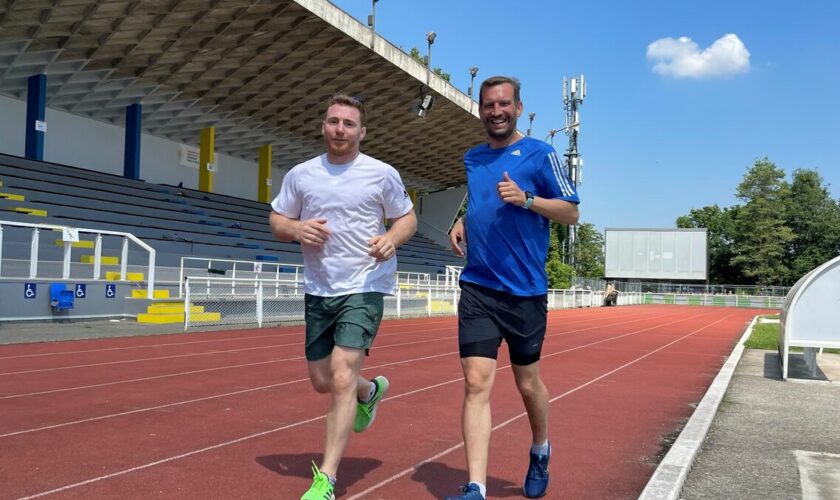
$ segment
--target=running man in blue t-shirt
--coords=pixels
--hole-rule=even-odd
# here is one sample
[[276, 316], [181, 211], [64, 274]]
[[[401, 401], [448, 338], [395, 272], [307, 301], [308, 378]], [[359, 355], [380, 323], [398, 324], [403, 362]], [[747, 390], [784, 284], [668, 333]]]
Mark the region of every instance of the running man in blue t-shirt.
[[526, 498], [543, 497], [548, 486], [548, 466], [551, 450], [548, 438], [549, 394], [539, 375], [539, 361], [546, 328], [547, 310], [547, 278], [545, 266], [549, 243], [550, 221], [570, 225], [577, 224], [579, 199], [574, 186], [569, 180], [555, 151], [550, 145], [524, 136], [516, 130], [516, 123], [523, 110], [518, 79], [498, 76], [482, 82], [479, 98], [480, 117], [486, 129], [488, 143], [475, 146], [465, 154], [468, 195], [466, 214], [456, 222], [450, 233], [451, 248], [458, 255], [465, 255], [461, 244], [466, 243], [467, 264], [461, 275], [461, 296], [459, 304], [459, 347], [466, 388], [462, 418], [462, 428], [470, 483], [462, 487], [462, 495], [447, 498], [453, 500], [479, 500], [485, 498], [488, 455], [491, 426], [490, 396], [497, 364], [496, 359], [502, 340], [507, 343], [514, 377], [528, 414], [533, 439], [530, 451], [530, 461], [523, 488]]

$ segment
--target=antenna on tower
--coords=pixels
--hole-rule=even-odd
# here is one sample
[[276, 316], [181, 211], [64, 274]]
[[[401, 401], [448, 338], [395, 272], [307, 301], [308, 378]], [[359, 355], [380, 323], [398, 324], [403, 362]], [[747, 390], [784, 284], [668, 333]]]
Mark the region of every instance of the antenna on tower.
[[[586, 82], [583, 74], [578, 77], [569, 78], [563, 77], [563, 103], [566, 114], [565, 126], [563, 129], [569, 138], [569, 145], [564, 155], [564, 162], [568, 175], [576, 190], [580, 183], [583, 161], [578, 150], [578, 137], [580, 129], [579, 107], [581, 106], [586, 95]], [[568, 226], [568, 230], [566, 258], [567, 262], [570, 266], [575, 267], [576, 226]]]

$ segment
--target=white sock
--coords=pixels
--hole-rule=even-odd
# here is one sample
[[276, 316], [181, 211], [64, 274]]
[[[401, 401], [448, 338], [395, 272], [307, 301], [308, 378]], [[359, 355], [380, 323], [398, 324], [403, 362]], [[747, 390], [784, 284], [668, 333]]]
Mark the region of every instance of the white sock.
[[329, 481], [331, 485], [335, 486], [337, 479], [336, 477], [327, 475]]
[[543, 444], [540, 445], [532, 444], [531, 449], [531, 453], [543, 456], [548, 454], [549, 450], [549, 443], [547, 439]]
[[474, 484], [478, 486], [480, 491], [481, 495], [486, 498], [486, 487], [484, 484], [473, 481], [470, 481], [471, 484]]
[[366, 403], [370, 401], [374, 395], [378, 387], [378, 385], [375, 380], [371, 380], [370, 383], [370, 387], [368, 395], [364, 398], [359, 400], [362, 401], [360, 402]]

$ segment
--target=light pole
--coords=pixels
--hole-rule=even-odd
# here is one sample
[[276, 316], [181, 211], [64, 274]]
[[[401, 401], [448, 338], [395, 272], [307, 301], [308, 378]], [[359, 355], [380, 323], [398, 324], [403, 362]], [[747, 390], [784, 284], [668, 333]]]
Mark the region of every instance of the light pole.
[[426, 37], [428, 44], [427, 61], [426, 59], [427, 67], [427, 87], [430, 83], [431, 63], [431, 48], [433, 44], [437, 34], [433, 31], [427, 33]]
[[468, 91], [468, 95], [470, 98], [470, 112], [473, 112], [472, 106], [474, 101], [473, 97], [474, 89], [474, 80], [478, 72], [478, 66], [473, 66], [469, 68], [470, 77], [471, 77], [470, 81], [470, 85]]
[[532, 129], [532, 125], [536, 114], [535, 112], [530, 112], [528, 116], [529, 118], [529, 126], [527, 130], [527, 136], [531, 136]]
[[372, 0], [372, 12], [368, 17], [368, 24], [369, 28], [373, 31], [375, 31], [375, 15], [376, 3], [380, 0]]
[[553, 146], [553, 138], [556, 133], [562, 130], [560, 129], [551, 129], [548, 133], [546, 140], [549, 141], [552, 146]]
[[468, 95], [471, 99], [473, 97], [474, 87], [474, 80], [476, 76], [478, 71], [478, 67], [474, 66], [473, 66], [469, 68], [470, 78], [471, 76], [470, 85], [468, 89]]
[[368, 25], [370, 29], [371, 38], [370, 45], [372, 49], [374, 47], [375, 37], [375, 15], [376, 3], [380, 0], [372, 0], [372, 13], [368, 17]]
[[579, 123], [573, 123], [569, 125], [568, 126], [557, 129], [553, 129], [549, 130], [548, 135], [547, 135], [545, 140], [548, 141], [550, 140], [551, 145], [553, 146], [553, 138], [556, 133], [567, 130], [571, 128], [573, 128], [579, 125]]

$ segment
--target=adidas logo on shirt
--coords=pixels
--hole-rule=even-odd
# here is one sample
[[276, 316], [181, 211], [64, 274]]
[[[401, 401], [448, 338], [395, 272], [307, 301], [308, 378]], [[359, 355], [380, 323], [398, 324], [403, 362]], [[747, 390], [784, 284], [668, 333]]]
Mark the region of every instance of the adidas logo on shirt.
[[515, 149], [511, 154], [511, 155], [516, 156], [521, 156], [521, 153], [519, 149]]

